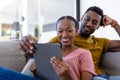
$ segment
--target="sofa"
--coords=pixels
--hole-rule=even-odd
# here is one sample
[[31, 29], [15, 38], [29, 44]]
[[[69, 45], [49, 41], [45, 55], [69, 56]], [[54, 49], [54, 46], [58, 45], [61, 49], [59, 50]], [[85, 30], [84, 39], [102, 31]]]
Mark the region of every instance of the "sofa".
[[[101, 60], [102, 66], [102, 68], [107, 72], [105, 73], [111, 76], [120, 76], [120, 52], [108, 52], [104, 54]], [[119, 78], [119, 80], [120, 80], [120, 79]]]
[[[26, 60], [25, 53], [20, 50], [19, 47], [19, 40], [10, 40], [8, 41], [0, 41], [0, 66], [1, 66], [5, 67], [10, 68], [19, 72], [21, 72], [25, 74], [26, 74], [25, 69], [26, 69], [28, 70], [29, 66], [25, 66], [26, 64]], [[106, 73], [106, 74], [111, 75], [113, 75], [120, 76], [120, 52], [108, 52], [104, 54], [101, 61], [103, 69], [105, 69]], [[29, 60], [31, 61], [28, 61], [27, 65], [30, 65], [33, 60]], [[27, 72], [28, 76], [29, 74], [28, 74], [30, 71], [27, 71]], [[30, 74], [31, 75], [31, 72]]]
[[22, 71], [26, 63], [26, 58], [24, 52], [22, 52], [19, 48], [19, 40], [9, 40], [7, 41], [0, 41], [0, 66], [9, 68], [17, 71], [20, 72]]
[[[120, 55], [120, 52], [108, 52], [104, 54], [101, 59], [101, 67], [105, 70], [107, 75], [111, 76], [110, 79], [111, 80], [120, 80], [120, 57], [119, 59]], [[29, 68], [31, 64], [34, 60], [32, 57], [27, 63], [23, 70], [22, 69], [22, 73], [28, 75], [33, 76], [32, 72], [29, 70]]]

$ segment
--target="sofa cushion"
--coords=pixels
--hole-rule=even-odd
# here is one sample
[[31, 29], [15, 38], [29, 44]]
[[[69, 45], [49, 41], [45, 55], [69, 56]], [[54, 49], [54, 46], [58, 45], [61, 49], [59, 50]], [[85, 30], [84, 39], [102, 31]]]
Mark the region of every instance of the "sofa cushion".
[[0, 66], [2, 66], [13, 69], [14, 70], [21, 72], [26, 63], [25, 57], [23, 52], [19, 49], [19, 41], [17, 40], [12, 40], [8, 41], [4, 41], [0, 42]]
[[113, 75], [118, 76], [120, 76], [120, 52], [109, 52], [105, 53], [105, 54], [102, 59], [102, 63], [104, 70], [105, 68], [106, 74], [111, 75], [115, 76]]

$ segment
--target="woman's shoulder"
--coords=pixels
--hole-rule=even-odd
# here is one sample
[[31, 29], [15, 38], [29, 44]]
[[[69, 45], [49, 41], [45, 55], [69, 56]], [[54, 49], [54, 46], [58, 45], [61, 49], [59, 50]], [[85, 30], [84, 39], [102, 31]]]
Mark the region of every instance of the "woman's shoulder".
[[75, 55], [79, 56], [84, 55], [91, 55], [91, 52], [88, 50], [80, 48], [78, 48], [73, 52], [78, 54]]
[[76, 51], [83, 53], [90, 53], [90, 51], [86, 49], [81, 48], [77, 48]]

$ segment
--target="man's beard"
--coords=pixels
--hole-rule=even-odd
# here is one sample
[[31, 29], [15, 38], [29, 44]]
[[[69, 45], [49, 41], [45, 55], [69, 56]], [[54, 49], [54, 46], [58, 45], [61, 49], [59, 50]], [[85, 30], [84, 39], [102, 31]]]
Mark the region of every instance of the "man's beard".
[[81, 34], [78, 34], [84, 37], [87, 38], [95, 31], [91, 29], [90, 28], [90, 32], [88, 33], [84, 31], [84, 29], [86, 26], [85, 25], [81, 25], [80, 30], [79, 28], [80, 32], [79, 33]]
[[81, 32], [81, 34], [80, 35], [85, 38], [87, 38], [91, 35], [90, 34], [86, 34]]

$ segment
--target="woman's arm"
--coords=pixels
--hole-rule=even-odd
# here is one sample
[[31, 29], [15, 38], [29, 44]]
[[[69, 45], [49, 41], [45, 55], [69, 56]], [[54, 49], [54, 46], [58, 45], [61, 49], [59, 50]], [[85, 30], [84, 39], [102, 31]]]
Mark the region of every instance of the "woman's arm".
[[31, 72], [33, 73], [34, 77], [38, 77], [37, 70], [36, 69], [36, 65], [34, 61], [33, 61], [30, 67]]
[[94, 65], [90, 51], [86, 51], [88, 52], [84, 53], [80, 56], [81, 58], [80, 62], [81, 60], [81, 69], [80, 73], [81, 75], [81, 79], [79, 80], [92, 80], [93, 76], [96, 75]]
[[81, 79], [79, 80], [92, 80], [93, 75], [89, 72], [86, 71], [82, 71], [81, 74]]

